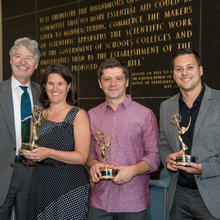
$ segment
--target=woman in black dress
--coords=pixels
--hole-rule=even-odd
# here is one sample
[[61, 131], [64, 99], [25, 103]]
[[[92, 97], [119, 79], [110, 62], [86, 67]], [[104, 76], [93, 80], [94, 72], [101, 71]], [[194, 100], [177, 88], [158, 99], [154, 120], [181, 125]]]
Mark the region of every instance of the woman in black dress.
[[74, 106], [76, 102], [75, 99], [75, 84], [72, 77], [73, 73], [65, 66], [61, 64], [49, 65], [41, 81], [40, 101], [44, 109], [44, 115], [46, 120], [42, 125], [37, 128], [37, 135], [40, 139], [35, 143], [40, 147], [28, 152], [24, 153], [25, 158], [36, 161], [36, 166], [33, 175], [30, 193], [28, 213], [27, 220], [56, 220], [60, 219], [71, 220], [81, 220], [86, 219], [87, 212], [89, 204], [90, 186], [88, 173], [84, 165], [86, 163], [90, 148], [91, 137], [89, 123], [86, 112], [78, 107]]

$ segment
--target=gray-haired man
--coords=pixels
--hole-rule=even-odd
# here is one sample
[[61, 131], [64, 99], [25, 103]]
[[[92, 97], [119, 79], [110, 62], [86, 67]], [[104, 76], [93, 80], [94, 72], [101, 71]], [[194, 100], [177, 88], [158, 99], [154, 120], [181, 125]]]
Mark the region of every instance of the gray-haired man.
[[22, 159], [19, 155], [19, 149], [21, 146], [22, 141], [21, 128], [21, 97], [24, 92], [20, 86], [25, 86], [30, 97], [31, 105], [38, 103], [38, 85], [30, 80], [33, 73], [38, 66], [40, 55], [38, 48], [38, 43], [34, 40], [29, 39], [31, 38], [24, 37], [16, 40], [10, 50], [10, 61], [12, 72], [12, 76], [7, 80], [0, 83], [0, 162], [0, 184], [1, 188], [0, 193], [0, 220], [6, 220], [10, 219], [12, 207], [15, 206], [15, 210], [16, 220], [25, 220], [26, 210], [26, 203], [33, 167], [27, 163], [23, 163]]

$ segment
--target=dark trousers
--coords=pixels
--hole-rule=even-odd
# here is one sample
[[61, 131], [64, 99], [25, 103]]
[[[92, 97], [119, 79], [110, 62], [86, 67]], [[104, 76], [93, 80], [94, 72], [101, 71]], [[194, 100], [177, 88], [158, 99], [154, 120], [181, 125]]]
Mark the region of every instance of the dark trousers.
[[173, 204], [170, 214], [170, 219], [173, 220], [217, 220], [217, 218], [214, 218], [210, 213], [204, 203], [202, 199], [198, 190], [196, 189], [191, 189], [187, 187], [183, 187], [177, 184], [177, 187]]
[[32, 172], [34, 167], [30, 167], [29, 165], [25, 165], [21, 163], [15, 162], [14, 167], [13, 174], [6, 199], [4, 203], [0, 208], [0, 219], [3, 220], [9, 220], [11, 215], [12, 208], [14, 205], [15, 209], [15, 212], [16, 220], [25, 220], [26, 218], [27, 199], [31, 180]]
[[139, 212], [130, 212], [114, 213], [108, 212], [102, 209], [95, 208], [91, 206], [90, 207], [87, 220], [146, 220], [147, 213], [146, 215], [147, 209], [144, 210]]

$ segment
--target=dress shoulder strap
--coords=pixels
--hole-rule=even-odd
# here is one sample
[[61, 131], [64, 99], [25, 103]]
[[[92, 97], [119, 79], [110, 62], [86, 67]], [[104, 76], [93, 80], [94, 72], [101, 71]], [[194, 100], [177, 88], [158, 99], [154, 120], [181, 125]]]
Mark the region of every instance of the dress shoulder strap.
[[75, 119], [75, 118], [77, 114], [81, 109], [80, 107], [73, 106], [75, 107], [71, 108], [66, 117], [64, 121], [72, 124]]

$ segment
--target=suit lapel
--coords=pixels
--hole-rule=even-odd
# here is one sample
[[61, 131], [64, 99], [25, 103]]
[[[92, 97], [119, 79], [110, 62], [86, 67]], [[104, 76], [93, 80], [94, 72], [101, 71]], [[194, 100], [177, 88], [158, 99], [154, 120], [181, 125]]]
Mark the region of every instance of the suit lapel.
[[14, 143], [16, 142], [15, 137], [15, 131], [14, 118], [14, 114], [12, 96], [11, 82], [11, 78], [7, 80], [6, 80], [2, 86], [2, 91], [3, 91], [1, 99], [4, 104], [2, 106], [2, 110], [4, 111], [4, 115], [8, 115], [5, 118], [6, 121], [8, 126], [9, 132]]
[[38, 85], [37, 85], [32, 82], [31, 83], [31, 87], [33, 99], [33, 104], [35, 105], [39, 105], [39, 96], [38, 98], [39, 93], [39, 89]]
[[[179, 94], [173, 99], [173, 102], [170, 106], [170, 117], [174, 114], [179, 114]], [[172, 130], [171, 131], [175, 140], [176, 151], [180, 151], [181, 147], [180, 149], [180, 145], [178, 139], [178, 130], [177, 126], [176, 126], [172, 124], [171, 125], [172, 126], [171, 128]]]
[[193, 141], [195, 136], [195, 138], [198, 136], [200, 128], [203, 122], [205, 117], [208, 112], [209, 106], [210, 106], [210, 102], [212, 98], [212, 93], [210, 88], [206, 86], [206, 88], [202, 101], [199, 112], [197, 118], [194, 130]]
[[[14, 143], [16, 143], [15, 127], [14, 120], [14, 112], [12, 96], [11, 79], [11, 78], [3, 82], [2, 83], [2, 93], [0, 93], [0, 99], [1, 99], [3, 104], [1, 106], [4, 115], [7, 115], [7, 117], [5, 117], [6, 122], [8, 126], [9, 132]], [[38, 85], [31, 82], [31, 86], [32, 90], [33, 100], [34, 104], [39, 104], [38, 95], [39, 88]]]

